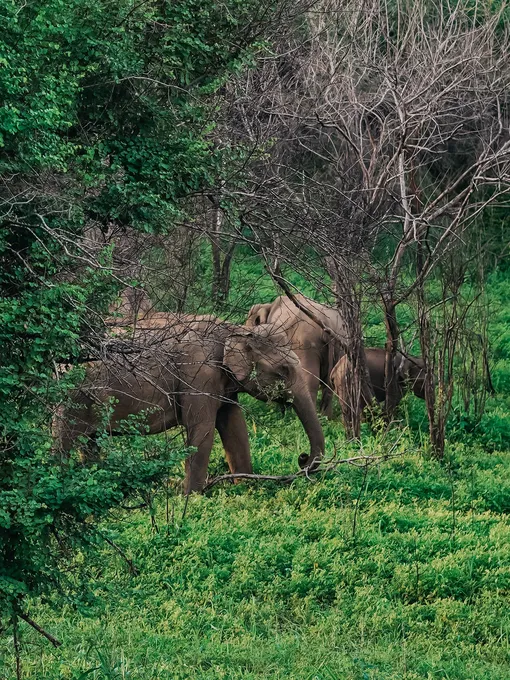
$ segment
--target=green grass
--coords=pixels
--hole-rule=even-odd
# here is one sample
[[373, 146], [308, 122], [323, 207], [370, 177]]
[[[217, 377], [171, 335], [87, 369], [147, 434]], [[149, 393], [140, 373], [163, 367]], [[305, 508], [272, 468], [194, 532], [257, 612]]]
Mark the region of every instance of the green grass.
[[[41, 605], [31, 608], [31, 615], [65, 643], [58, 651], [23, 625], [24, 677], [45, 680], [58, 678], [227, 679], [291, 678], [297, 680], [438, 678], [507, 680], [510, 674], [510, 610], [510, 456], [451, 445], [447, 462], [441, 465], [416, 449], [417, 434], [405, 433], [395, 449], [402, 455], [367, 471], [346, 466], [312, 483], [301, 479], [284, 488], [273, 484], [215, 487], [206, 496], [192, 496], [183, 519], [184, 499], [171, 496], [168, 522], [163, 494], [158, 501], [155, 533], [148, 512], [125, 513], [109, 525], [110, 534], [126, 551], [141, 572], [133, 577], [122, 559], [106, 549], [90, 567], [96, 603], [86, 613], [67, 608], [57, 615]], [[260, 472], [295, 471], [297, 455], [307, 443], [295, 417], [247, 400], [255, 469]], [[341, 456], [356, 452], [345, 441], [338, 423], [325, 424], [329, 449]], [[13, 677], [13, 658], [8, 639], [0, 650], [0, 677]], [[365, 434], [365, 452], [381, 451], [382, 439]], [[217, 444], [210, 470], [221, 473], [225, 466]]]

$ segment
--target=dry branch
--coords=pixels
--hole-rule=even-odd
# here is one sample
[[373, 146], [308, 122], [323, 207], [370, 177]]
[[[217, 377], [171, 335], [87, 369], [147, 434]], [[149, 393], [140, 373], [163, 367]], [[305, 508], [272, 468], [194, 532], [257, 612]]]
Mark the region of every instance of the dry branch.
[[[355, 408], [367, 374], [363, 362], [363, 315], [368, 306], [382, 305], [386, 328], [385, 410], [391, 418], [396, 399], [394, 358], [402, 339], [398, 309], [403, 302], [415, 304], [419, 290], [434, 273], [441, 277], [440, 267], [460, 244], [469, 244], [473, 227], [481, 226], [486, 207], [503, 202], [510, 194], [510, 33], [502, 29], [504, 7], [488, 9], [482, 2], [462, 0], [446, 7], [423, 0], [410, 3], [386, 0], [320, 0], [304, 18], [299, 30], [283, 33], [270, 58], [244, 76], [232, 93], [230, 131], [223, 130], [223, 138], [243, 139], [251, 145], [267, 143], [267, 154], [248, 167], [248, 182], [232, 193], [243, 206], [242, 222], [268, 264], [268, 272], [291, 301], [326, 332], [330, 332], [311, 311], [303, 307], [273, 261], [300, 273], [321, 292], [333, 293], [347, 326], [350, 347], [344, 347], [353, 365], [351, 432], [360, 430]], [[311, 249], [323, 256], [333, 284], [316, 272], [316, 260], [310, 257]]]
[[203, 489], [204, 492], [221, 482], [228, 481], [234, 482], [235, 480], [258, 481], [268, 481], [283, 484], [289, 483], [301, 477], [310, 478], [311, 474], [315, 475], [332, 471], [342, 465], [348, 464], [359, 467], [364, 467], [378, 464], [403, 455], [403, 453], [394, 454], [390, 454], [379, 456], [361, 455], [343, 459], [336, 460], [322, 464], [315, 468], [304, 468], [295, 473], [287, 475], [269, 475], [246, 473], [236, 473], [221, 475], [213, 478], [207, 482]]
[[326, 333], [338, 342], [344, 350], [346, 346], [346, 339], [339, 335], [319, 318], [310, 308], [302, 304], [292, 291], [291, 286], [277, 270], [273, 271], [270, 266], [266, 263], [266, 269], [277, 285], [281, 287], [285, 294], [297, 308], [315, 323]]

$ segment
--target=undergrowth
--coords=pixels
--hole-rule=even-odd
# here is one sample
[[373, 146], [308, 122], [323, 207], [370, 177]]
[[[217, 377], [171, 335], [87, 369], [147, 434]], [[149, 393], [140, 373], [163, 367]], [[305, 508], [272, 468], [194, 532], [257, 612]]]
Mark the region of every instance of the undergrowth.
[[[146, 510], [124, 512], [105, 523], [105, 529], [140, 571], [135, 577], [120, 554], [105, 549], [90, 566], [95, 598], [85, 611], [67, 608], [58, 616], [34, 602], [33, 615], [65, 643], [56, 651], [27, 628], [22, 637], [25, 677], [39, 680], [133, 678], [137, 680], [243, 678], [349, 679], [404, 678], [507, 679], [509, 666], [510, 522], [510, 468], [507, 453], [488, 453], [459, 444], [451, 445], [442, 465], [418, 448], [416, 434], [406, 431], [394, 448], [397, 457], [367, 469], [346, 466], [315, 480], [298, 479], [289, 486], [224, 485], [186, 502], [180, 496], [159, 494], [153, 516]], [[287, 472], [296, 468], [296, 458], [306, 443], [295, 416], [247, 400], [255, 469], [259, 472]], [[324, 423], [331, 456], [346, 457], [358, 449], [345, 441], [338, 423]], [[364, 453], [382, 453], [389, 445], [366, 431]], [[0, 677], [12, 677], [13, 661], [8, 641], [4, 641]], [[213, 474], [224, 472], [225, 465], [217, 444], [210, 469]]]

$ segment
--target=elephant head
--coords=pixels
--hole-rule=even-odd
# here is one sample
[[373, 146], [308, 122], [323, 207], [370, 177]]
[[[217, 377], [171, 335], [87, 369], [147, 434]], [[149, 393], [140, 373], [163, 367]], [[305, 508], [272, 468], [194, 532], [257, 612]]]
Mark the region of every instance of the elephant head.
[[286, 334], [267, 325], [265, 326], [235, 331], [227, 340], [224, 347], [223, 364], [240, 389], [263, 401], [283, 401], [291, 403], [307, 434], [310, 442], [310, 454], [300, 454], [299, 459], [300, 467], [307, 467], [317, 463], [324, 453], [324, 435], [313, 403], [308, 390], [304, 374], [299, 359], [291, 349]]
[[425, 399], [425, 389], [426, 373], [424, 360], [420, 357], [410, 355], [405, 358], [399, 351], [395, 357], [396, 365], [396, 371], [399, 376], [413, 391], [416, 396], [421, 399]]
[[249, 312], [245, 325], [246, 327], [251, 328], [268, 322], [269, 314], [270, 314], [273, 303], [267, 303], [265, 304], [256, 304], [252, 306]]

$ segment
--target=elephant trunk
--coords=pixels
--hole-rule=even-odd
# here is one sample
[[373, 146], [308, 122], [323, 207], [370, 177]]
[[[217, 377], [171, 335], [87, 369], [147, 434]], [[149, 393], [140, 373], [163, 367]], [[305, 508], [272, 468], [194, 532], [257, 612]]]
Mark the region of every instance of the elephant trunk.
[[325, 445], [324, 435], [322, 429], [315, 407], [309, 393], [303, 376], [298, 376], [292, 387], [293, 401], [293, 407], [305, 430], [310, 442], [310, 454], [301, 453], [299, 457], [299, 464], [301, 468], [308, 467], [316, 467], [324, 453]]

